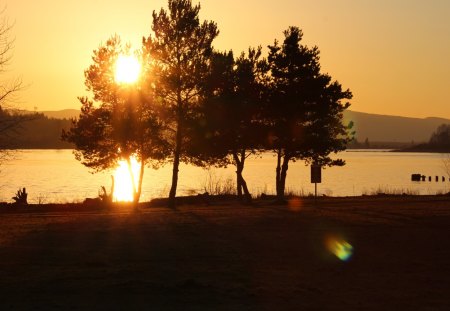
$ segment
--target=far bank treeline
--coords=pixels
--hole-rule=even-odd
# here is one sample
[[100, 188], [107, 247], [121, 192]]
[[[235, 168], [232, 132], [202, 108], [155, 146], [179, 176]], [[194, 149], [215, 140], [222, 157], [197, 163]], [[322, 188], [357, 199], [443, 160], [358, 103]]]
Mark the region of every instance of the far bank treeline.
[[450, 124], [442, 124], [433, 132], [428, 143], [424, 143], [416, 145], [396, 151], [403, 152], [433, 152], [446, 153], [450, 153]]
[[[352, 93], [321, 70], [318, 48], [302, 45], [303, 32], [297, 27], [289, 27], [283, 32], [284, 38], [268, 46], [267, 58], [262, 57], [262, 47], [249, 48], [247, 52], [236, 55], [231, 51], [219, 51], [213, 48], [213, 41], [220, 34], [216, 22], [199, 20], [200, 5], [193, 5], [190, 0], [168, 0], [168, 7], [152, 14], [151, 34], [144, 37], [140, 49], [134, 52], [115, 35], [93, 52], [92, 64], [85, 72], [85, 84], [92, 97], [80, 97], [81, 114], [68, 131], [64, 131], [63, 139], [76, 145], [75, 157], [94, 171], [104, 170], [115, 166], [120, 159], [128, 161], [131, 175], [131, 157], [137, 157], [142, 165], [138, 183], [134, 185], [135, 201], [139, 200], [145, 166], [157, 167], [169, 162], [173, 165], [172, 184], [169, 194], [169, 205], [174, 207], [177, 187], [180, 162], [203, 166], [236, 166], [236, 192], [243, 200], [250, 201], [251, 195], [244, 177], [245, 160], [265, 150], [274, 152], [274, 173], [278, 198], [283, 199], [288, 168], [291, 162], [300, 161], [328, 166], [345, 164], [342, 160], [331, 159], [328, 155], [345, 149], [352, 136], [350, 124], [342, 124], [343, 111], [348, 108]], [[115, 79], [115, 64], [120, 55], [135, 55], [142, 63], [142, 72], [137, 83], [118, 83]]]
[[73, 149], [74, 145], [61, 139], [61, 132], [70, 128], [72, 123], [70, 119], [66, 119], [50, 118], [41, 113], [24, 112], [5, 110], [0, 107], [0, 149]]

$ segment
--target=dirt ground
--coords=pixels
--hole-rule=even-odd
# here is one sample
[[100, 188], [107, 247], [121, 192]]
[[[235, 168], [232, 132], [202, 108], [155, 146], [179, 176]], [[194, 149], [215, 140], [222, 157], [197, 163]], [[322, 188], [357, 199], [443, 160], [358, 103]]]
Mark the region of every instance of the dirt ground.
[[175, 210], [165, 208], [140, 206], [137, 210], [128, 207], [98, 208], [83, 208], [75, 206], [51, 206], [19, 208], [0, 207], [0, 310], [265, 310], [450, 310], [450, 197], [437, 197], [389, 197], [321, 198], [315, 204], [313, 199], [295, 199], [285, 207], [261, 201], [250, 207], [228, 202], [206, 206], [183, 206]]

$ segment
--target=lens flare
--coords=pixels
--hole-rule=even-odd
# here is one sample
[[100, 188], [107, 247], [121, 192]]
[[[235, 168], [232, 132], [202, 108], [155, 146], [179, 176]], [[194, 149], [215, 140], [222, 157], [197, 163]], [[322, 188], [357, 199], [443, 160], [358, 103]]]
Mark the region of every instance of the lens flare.
[[302, 208], [303, 203], [301, 199], [298, 197], [293, 197], [288, 200], [288, 208], [293, 212], [300, 212]]
[[339, 259], [342, 261], [347, 261], [352, 257], [353, 253], [353, 246], [345, 240], [333, 237], [329, 237], [326, 241], [326, 245], [327, 249]]

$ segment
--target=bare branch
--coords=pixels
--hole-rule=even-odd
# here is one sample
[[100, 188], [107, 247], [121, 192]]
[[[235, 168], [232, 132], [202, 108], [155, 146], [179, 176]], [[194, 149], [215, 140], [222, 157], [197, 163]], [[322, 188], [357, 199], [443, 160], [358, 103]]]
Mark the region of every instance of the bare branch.
[[14, 23], [10, 23], [9, 19], [4, 15], [7, 8], [3, 8], [0, 12], [0, 16], [3, 16], [0, 20], [0, 72], [5, 72], [5, 67], [9, 65], [10, 61], [12, 58], [12, 52], [14, 45], [15, 39], [11, 39], [11, 33]]
[[17, 78], [9, 81], [4, 84], [5, 85], [0, 85], [0, 106], [5, 109], [10, 109], [11, 107], [12, 109], [11, 104], [16, 102], [19, 91], [23, 90], [24, 88], [23, 83], [21, 78]]
[[[31, 116], [23, 116], [12, 110], [13, 106], [12, 104], [17, 100], [17, 95], [23, 88], [22, 78], [17, 78], [7, 81], [0, 81], [0, 165], [6, 161], [10, 160], [12, 156], [14, 148], [12, 134], [16, 133], [20, 127], [21, 123], [33, 117]], [[11, 38], [11, 33], [14, 23], [11, 23], [5, 15], [6, 7], [4, 7], [0, 12], [0, 74], [5, 73], [7, 65], [9, 65], [13, 55], [12, 51], [14, 46], [14, 38]]]

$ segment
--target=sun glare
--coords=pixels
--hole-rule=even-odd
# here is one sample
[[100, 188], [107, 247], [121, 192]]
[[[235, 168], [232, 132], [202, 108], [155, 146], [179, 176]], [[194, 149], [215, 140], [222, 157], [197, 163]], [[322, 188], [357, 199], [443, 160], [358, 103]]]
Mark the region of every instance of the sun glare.
[[139, 61], [136, 57], [127, 55], [120, 55], [116, 62], [115, 74], [115, 78], [116, 82], [129, 84], [133, 83], [137, 81], [139, 77], [141, 69], [141, 65]]
[[[133, 190], [132, 181], [128, 167], [127, 161], [123, 160], [119, 161], [119, 165], [116, 170], [114, 174], [115, 185], [114, 190], [113, 200], [116, 202], [133, 202]], [[132, 156], [131, 161], [132, 171], [136, 188], [138, 184], [139, 175], [140, 171], [140, 165], [136, 158]]]

